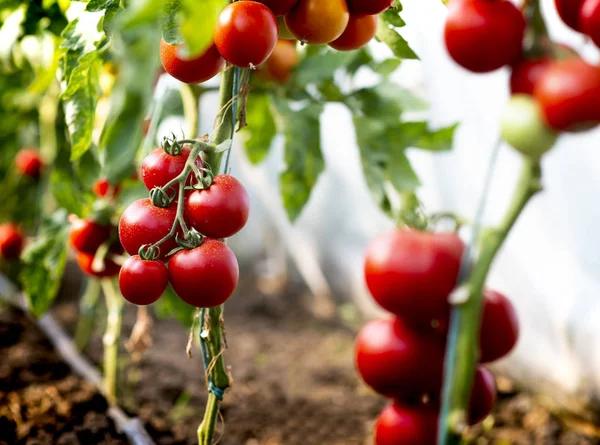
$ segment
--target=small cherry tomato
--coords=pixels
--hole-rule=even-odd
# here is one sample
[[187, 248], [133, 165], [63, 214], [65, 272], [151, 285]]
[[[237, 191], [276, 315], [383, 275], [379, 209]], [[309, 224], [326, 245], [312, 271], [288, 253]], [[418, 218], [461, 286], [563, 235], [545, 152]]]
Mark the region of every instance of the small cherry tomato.
[[348, 24], [350, 16], [346, 0], [299, 0], [298, 4], [285, 16], [285, 22], [288, 28], [300, 42], [307, 44], [327, 44], [337, 39], [342, 35]]
[[15, 158], [15, 168], [20, 174], [36, 180], [39, 179], [43, 165], [39, 154], [37, 150], [32, 148], [27, 148], [19, 151]]
[[161, 62], [167, 73], [179, 81], [186, 83], [199, 83], [204, 82], [212, 78], [218, 74], [224, 66], [225, 62], [214, 44], [210, 46], [198, 57], [191, 59], [187, 59], [177, 54], [181, 50], [181, 46], [171, 45], [161, 38], [160, 49], [160, 56]]
[[375, 428], [375, 445], [434, 445], [436, 441], [438, 422], [438, 411], [429, 407], [407, 406], [395, 402], [388, 405], [381, 413], [377, 421]]
[[493, 375], [490, 371], [483, 367], [479, 366], [476, 372], [470, 399], [469, 412], [469, 424], [474, 425], [485, 419], [492, 411], [497, 395], [497, 390], [495, 380]]
[[230, 4], [221, 12], [213, 34], [215, 43], [221, 55], [230, 63], [241, 68], [256, 67], [265, 62], [274, 50], [278, 37], [278, 29], [276, 17], [268, 7], [261, 3], [253, 1], [240, 1]]
[[76, 218], [71, 223], [71, 227], [69, 237], [69, 241], [71, 245], [76, 251], [94, 255], [100, 246], [107, 241], [110, 237], [112, 229], [110, 225], [102, 225], [90, 220]]
[[540, 58], [542, 59], [526, 60], [518, 62], [512, 69], [510, 84], [512, 94], [520, 94], [533, 95], [534, 93], [535, 86], [538, 81], [552, 62], [552, 60], [548, 58]]
[[[175, 221], [177, 210], [175, 202], [168, 208], [163, 208], [152, 205], [151, 199], [146, 198], [135, 201], [127, 207], [122, 216], [119, 223], [119, 237], [123, 247], [131, 255], [136, 255], [141, 246], [156, 243], [168, 235], [172, 228]], [[171, 238], [160, 245], [160, 255], [159, 259], [164, 261], [170, 251], [176, 248], [177, 244], [174, 238]]]
[[518, 341], [520, 331], [518, 317], [514, 307], [508, 298], [498, 292], [490, 290], [485, 290], [485, 301], [482, 318], [482, 324], [480, 334], [481, 363], [488, 363], [499, 359], [505, 356], [514, 348]]
[[477, 73], [490, 72], [515, 62], [521, 54], [526, 22], [520, 10], [510, 0], [455, 0], [449, 4], [449, 13], [445, 26], [445, 43], [450, 56], [460, 65], [468, 70]]
[[275, 16], [282, 16], [288, 13], [298, 2], [298, 0], [255, 0], [265, 5], [272, 11]]
[[185, 217], [192, 227], [204, 235], [213, 238], [227, 238], [239, 232], [245, 225], [248, 219], [250, 203], [249, 195], [243, 185], [233, 176], [222, 174], [215, 177], [213, 183], [208, 189], [194, 191], [187, 196], [185, 207]]
[[206, 238], [200, 246], [190, 250], [182, 250], [170, 257], [168, 270], [170, 282], [176, 294], [185, 302], [195, 307], [205, 308], [218, 306], [226, 302], [236, 289], [239, 276], [239, 267], [235, 255], [227, 245], [217, 240]]
[[97, 271], [93, 270], [92, 266], [94, 258], [94, 254], [88, 254], [80, 251], [77, 255], [77, 262], [80, 268], [84, 273], [93, 277], [100, 278], [106, 278], [116, 276], [120, 270], [120, 266], [110, 259], [106, 257], [103, 264], [103, 270]]
[[160, 261], [152, 260], [144, 260], [137, 255], [127, 258], [120, 271], [119, 276], [119, 287], [124, 298], [132, 304], [141, 305], [148, 305], [154, 303], [160, 298], [167, 288], [169, 279], [167, 266]]
[[342, 51], [349, 51], [358, 49], [366, 45], [376, 34], [378, 22], [378, 16], [374, 15], [360, 15], [362, 16], [351, 15], [347, 26], [344, 32], [340, 37], [329, 44], [332, 48]]
[[[162, 187], [178, 176], [183, 170], [189, 157], [191, 150], [190, 146], [183, 146], [180, 155], [172, 156], [159, 147], [155, 149], [142, 161], [141, 172], [142, 179], [147, 189], [151, 190], [156, 187]], [[203, 164], [199, 156], [196, 161], [196, 165], [200, 170]], [[179, 184], [173, 185], [173, 190], [176, 194], [179, 189]], [[190, 184], [193, 176], [193, 172], [191, 172], [187, 183]]]
[[356, 15], [373, 15], [378, 14], [388, 9], [392, 4], [394, 0], [347, 0], [349, 10], [351, 14]]
[[536, 84], [534, 95], [541, 107], [547, 123], [556, 130], [569, 131], [575, 131], [588, 129], [600, 123], [600, 66], [590, 64], [578, 57], [554, 61], [548, 68]]
[[283, 84], [289, 80], [293, 73], [294, 68], [298, 65], [299, 59], [296, 47], [296, 42], [294, 41], [279, 39], [275, 49], [265, 64], [268, 77], [274, 81]]
[[114, 186], [109, 183], [107, 179], [102, 178], [102, 179], [97, 180], [94, 184], [92, 189], [95, 195], [99, 198], [104, 198], [108, 197], [110, 198], [118, 196], [121, 188], [119, 185]]
[[580, 31], [579, 14], [584, 0], [555, 0], [555, 5], [557, 9], [558, 13], [561, 18], [568, 26], [577, 31]]
[[596, 46], [600, 48], [600, 0], [584, 0], [580, 12], [580, 18], [579, 22], [581, 26], [581, 31], [592, 39]]
[[0, 256], [8, 260], [12, 260], [18, 258], [21, 254], [24, 242], [24, 237], [19, 227], [12, 223], [4, 223], [0, 225]]

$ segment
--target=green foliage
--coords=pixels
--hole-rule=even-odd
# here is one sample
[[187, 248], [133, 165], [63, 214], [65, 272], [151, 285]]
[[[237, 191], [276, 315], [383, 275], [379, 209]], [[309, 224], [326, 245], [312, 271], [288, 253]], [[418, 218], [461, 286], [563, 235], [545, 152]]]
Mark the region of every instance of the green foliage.
[[174, 317], [181, 323], [186, 326], [191, 326], [193, 321], [193, 308], [178, 297], [170, 285], [169, 285], [162, 296], [154, 305], [156, 315], [160, 318], [165, 318]]
[[270, 97], [266, 94], [254, 94], [249, 99], [249, 105], [247, 109], [247, 117], [248, 126], [245, 132], [246, 137], [245, 142], [245, 149], [249, 159], [253, 164], [257, 164], [263, 161], [267, 155], [272, 142], [277, 132], [274, 116], [271, 106], [271, 102]]
[[384, 12], [380, 15], [376, 38], [387, 45], [392, 51], [395, 56], [401, 59], [418, 59], [418, 57], [410, 47], [408, 43], [397, 30], [397, 28], [405, 27], [405, 21], [400, 17], [400, 13], [402, 10], [402, 6], [399, 0], [396, 0], [393, 5], [397, 9], [390, 9]]

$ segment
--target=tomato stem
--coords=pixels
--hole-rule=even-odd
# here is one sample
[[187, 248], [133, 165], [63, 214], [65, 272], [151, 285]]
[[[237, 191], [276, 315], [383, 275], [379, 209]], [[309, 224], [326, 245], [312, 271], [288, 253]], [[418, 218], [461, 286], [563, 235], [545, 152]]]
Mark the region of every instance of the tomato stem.
[[181, 83], [180, 89], [180, 93], [183, 105], [185, 118], [188, 125], [188, 132], [187, 134], [188, 138], [193, 139], [197, 137], [198, 126], [199, 122], [199, 96], [190, 84]]
[[107, 323], [105, 333], [103, 337], [104, 351], [104, 394], [109, 404], [113, 405], [117, 403], [117, 382], [118, 344], [121, 331], [122, 321], [123, 298], [115, 287], [115, 283], [113, 279], [103, 279], [101, 282], [102, 289], [105, 296], [107, 309]]
[[90, 336], [94, 328], [97, 302], [100, 295], [100, 283], [98, 279], [90, 278], [87, 282], [85, 291], [80, 302], [79, 317], [76, 328], [74, 338], [78, 351], [83, 351], [86, 347], [89, 341]]

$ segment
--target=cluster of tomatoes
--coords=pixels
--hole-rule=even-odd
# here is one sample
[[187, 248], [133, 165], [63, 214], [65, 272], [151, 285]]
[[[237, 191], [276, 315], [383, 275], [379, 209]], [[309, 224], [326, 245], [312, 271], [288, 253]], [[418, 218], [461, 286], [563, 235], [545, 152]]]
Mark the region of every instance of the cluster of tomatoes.
[[[465, 246], [456, 234], [420, 232], [412, 229], [397, 229], [376, 237], [367, 248], [365, 264], [365, 276], [367, 285], [375, 301], [394, 317], [369, 322], [358, 334], [355, 345], [356, 366], [364, 382], [378, 393], [393, 400], [381, 413], [375, 428], [375, 445], [435, 445], [442, 384], [446, 340], [451, 306], [448, 299], [456, 284]], [[514, 308], [508, 299], [499, 293], [485, 290], [480, 341], [480, 364], [488, 363], [507, 355], [517, 342], [519, 330], [518, 322]], [[468, 421], [473, 424], [482, 420], [491, 412], [496, 396], [494, 377], [484, 366], [478, 366], [471, 395]]]
[[[449, 13], [445, 27], [445, 43], [451, 57], [464, 68], [477, 73], [490, 72], [505, 66], [511, 67], [511, 86], [512, 98], [502, 120], [502, 138], [523, 154], [537, 159], [552, 148], [559, 133], [586, 130], [600, 124], [600, 66], [587, 62], [571, 49], [544, 41], [524, 49], [524, 40], [527, 24], [524, 14], [510, 0], [453, 0], [449, 7]], [[558, 12], [567, 25], [589, 36], [596, 44], [600, 45], [600, 0], [555, 0]]]
[[212, 78], [222, 69], [226, 61], [232, 65], [244, 68], [257, 68], [264, 64], [268, 75], [275, 81], [285, 82], [298, 61], [295, 44], [296, 40], [304, 44], [327, 44], [340, 51], [355, 50], [365, 45], [377, 34], [378, 14], [391, 7], [392, 0], [239, 0], [230, 4], [221, 12], [213, 34], [214, 43], [201, 55], [192, 59], [187, 59], [180, 54], [181, 49], [162, 40], [160, 51], [162, 65], [171, 76], [185, 83], [200, 83]]
[[[183, 214], [178, 216], [178, 199], [180, 183], [175, 181], [183, 172], [191, 152], [190, 147], [185, 146], [171, 154], [161, 148], [154, 149], [143, 161], [141, 172], [143, 182], [152, 195], [159, 193], [168, 198], [163, 200], [139, 199], [128, 206], [121, 217], [118, 230], [120, 241], [126, 252], [132, 256], [123, 263], [119, 277], [119, 285], [124, 298], [137, 305], [151, 304], [159, 299], [170, 283], [176, 294], [185, 302], [196, 307], [214, 307], [222, 304], [231, 296], [237, 285], [239, 270], [236, 257], [223, 240], [235, 234], [245, 226], [249, 215], [249, 195], [241, 183], [230, 175], [204, 176], [202, 181], [198, 180], [196, 172], [191, 172], [185, 183]], [[199, 157], [195, 162], [198, 172], [202, 171], [202, 162]]]

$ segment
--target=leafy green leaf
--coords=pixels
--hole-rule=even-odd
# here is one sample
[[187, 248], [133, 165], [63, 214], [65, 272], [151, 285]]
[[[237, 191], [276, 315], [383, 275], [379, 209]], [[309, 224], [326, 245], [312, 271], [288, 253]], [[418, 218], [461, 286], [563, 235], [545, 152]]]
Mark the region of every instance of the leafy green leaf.
[[403, 111], [423, 111], [427, 110], [428, 106], [427, 102], [413, 94], [412, 92], [393, 83], [385, 82], [371, 88], [366, 88], [356, 91], [349, 96], [346, 101], [348, 105], [355, 113], [359, 113], [367, 117], [376, 118], [392, 124], [399, 124]]
[[403, 61], [399, 59], [389, 58], [391, 59], [386, 59], [381, 62], [377, 63], [373, 62], [371, 65], [372, 69], [377, 73], [385, 77], [389, 76], [397, 70]]
[[396, 130], [397, 133], [402, 135], [403, 140], [406, 147], [412, 147], [424, 150], [435, 151], [447, 151], [451, 150], [454, 135], [457, 125], [452, 126], [433, 131], [428, 128], [427, 122], [402, 122]]
[[257, 164], [264, 160], [268, 153], [277, 130], [273, 113], [271, 107], [271, 98], [265, 93], [260, 95], [254, 95], [250, 96], [246, 115], [248, 126], [244, 128], [243, 133], [246, 137], [244, 146], [249, 159], [253, 164]]
[[181, 33], [187, 45], [190, 52], [190, 56], [197, 56], [205, 51], [213, 43], [213, 31], [216, 25], [218, 17], [221, 12], [228, 4], [229, 0], [180, 0], [181, 4], [181, 13], [183, 18], [181, 24]]
[[84, 215], [84, 209], [91, 207], [94, 200], [92, 195], [84, 193], [77, 180], [65, 170], [59, 169], [54, 169], [50, 178], [50, 185], [53, 195], [60, 207], [66, 209], [69, 213], [73, 213], [79, 216]]
[[404, 26], [404, 22], [400, 17], [398, 11], [389, 10], [380, 16], [376, 37], [380, 41], [386, 44], [392, 51], [395, 56], [401, 59], [418, 59], [418, 57], [410, 47], [407, 41], [399, 34], [395, 28], [396, 27]]
[[104, 30], [111, 23], [114, 17], [118, 11], [120, 6], [120, 0], [90, 0], [86, 7], [86, 11], [95, 12], [104, 11], [104, 17], [102, 23]]
[[154, 304], [155, 312], [159, 318], [175, 317], [179, 322], [186, 326], [191, 326], [194, 318], [194, 308], [186, 303], [178, 297], [170, 285], [169, 285], [161, 298]]
[[132, 29], [141, 26], [151, 24], [157, 21], [161, 14], [162, 9], [166, 2], [166, 0], [130, 0], [127, 5], [126, 12], [120, 21], [125, 29]]
[[324, 53], [305, 58], [297, 68], [295, 78], [295, 82], [300, 85], [306, 85], [323, 81], [331, 78], [336, 71], [352, 61], [356, 56], [351, 52], [328, 51]]

